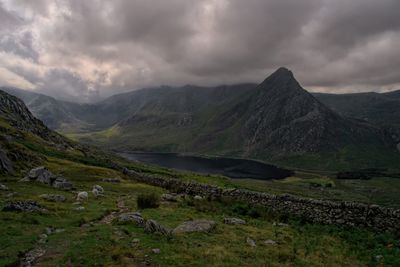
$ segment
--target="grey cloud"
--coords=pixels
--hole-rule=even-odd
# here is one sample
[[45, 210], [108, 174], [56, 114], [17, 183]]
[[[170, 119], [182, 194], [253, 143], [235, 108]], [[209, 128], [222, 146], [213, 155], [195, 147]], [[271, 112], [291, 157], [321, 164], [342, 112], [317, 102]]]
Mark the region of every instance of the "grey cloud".
[[19, 27], [26, 35], [17, 35], [10, 31], [0, 40], [0, 50], [14, 53], [34, 62], [48, 73], [36, 78], [35, 73], [21, 68], [12, 70], [37, 85], [38, 89], [64, 98], [97, 99], [99, 94], [105, 96], [127, 90], [164, 84], [173, 85], [193, 84], [208, 85], [223, 83], [258, 82], [280, 65], [291, 68], [304, 86], [322, 88], [326, 91], [337, 92], [353, 87], [355, 92], [360, 88], [382, 90], [400, 83], [400, 58], [400, 20], [398, 16], [399, 0], [336, 0], [206, 0], [202, 1], [188, 0], [139, 0], [51, 1], [41, 0], [34, 6], [31, 1], [18, 0], [13, 13], [0, 4], [0, 22], [8, 23], [6, 29], [24, 19], [24, 13], [18, 14], [22, 6], [29, 16]]

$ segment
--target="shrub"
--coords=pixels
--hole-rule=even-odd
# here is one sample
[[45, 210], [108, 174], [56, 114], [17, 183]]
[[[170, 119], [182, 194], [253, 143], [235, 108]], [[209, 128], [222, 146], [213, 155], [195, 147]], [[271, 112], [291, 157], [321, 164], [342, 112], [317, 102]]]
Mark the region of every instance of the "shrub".
[[159, 206], [160, 199], [159, 195], [158, 195], [154, 193], [149, 193], [145, 194], [140, 194], [137, 199], [137, 205], [139, 209], [154, 208], [160, 207]]

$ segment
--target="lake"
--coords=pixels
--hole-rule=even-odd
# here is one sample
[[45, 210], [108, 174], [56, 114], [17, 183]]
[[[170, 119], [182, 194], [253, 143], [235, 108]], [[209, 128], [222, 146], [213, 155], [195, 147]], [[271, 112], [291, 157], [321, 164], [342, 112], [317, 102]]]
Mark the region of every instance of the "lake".
[[174, 153], [151, 153], [129, 152], [118, 153], [127, 159], [149, 164], [151, 164], [178, 170], [190, 171], [202, 174], [214, 174], [226, 176], [232, 178], [247, 178], [263, 180], [278, 179], [282, 179], [292, 175], [292, 171], [285, 169], [279, 168], [273, 165], [263, 163], [258, 161], [239, 159], [216, 157], [207, 157], [187, 156]]

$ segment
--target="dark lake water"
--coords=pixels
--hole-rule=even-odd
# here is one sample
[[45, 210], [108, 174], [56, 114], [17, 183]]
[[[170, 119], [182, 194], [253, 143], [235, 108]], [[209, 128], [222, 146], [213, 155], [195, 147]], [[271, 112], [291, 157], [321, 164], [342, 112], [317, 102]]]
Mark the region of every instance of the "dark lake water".
[[186, 156], [173, 153], [147, 153], [125, 152], [119, 154], [127, 159], [174, 169], [190, 171], [203, 174], [214, 174], [223, 175], [232, 178], [247, 178], [264, 180], [285, 178], [291, 175], [292, 171], [284, 169], [271, 165], [251, 160], [237, 159], [216, 157], [208, 158], [192, 156]]

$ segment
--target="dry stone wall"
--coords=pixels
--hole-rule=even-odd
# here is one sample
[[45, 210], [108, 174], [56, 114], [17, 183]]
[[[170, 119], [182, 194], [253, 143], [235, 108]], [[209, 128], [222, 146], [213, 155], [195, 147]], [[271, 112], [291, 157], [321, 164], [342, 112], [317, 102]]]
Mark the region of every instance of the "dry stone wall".
[[325, 200], [317, 200], [286, 195], [276, 195], [240, 189], [225, 189], [215, 186], [193, 182], [186, 182], [176, 179], [168, 179], [142, 174], [125, 168], [123, 172], [138, 181], [189, 195], [199, 195], [213, 198], [228, 197], [251, 204], [260, 205], [268, 208], [273, 211], [294, 216], [315, 223], [341, 225], [355, 227], [365, 227], [372, 228], [379, 231], [387, 231], [400, 233], [400, 210], [396, 209], [381, 207], [377, 205], [368, 205], [360, 203], [348, 202], [337, 202]]

